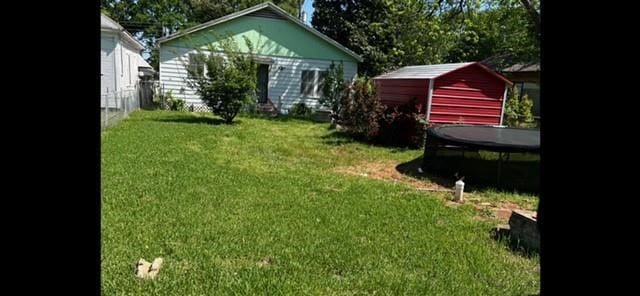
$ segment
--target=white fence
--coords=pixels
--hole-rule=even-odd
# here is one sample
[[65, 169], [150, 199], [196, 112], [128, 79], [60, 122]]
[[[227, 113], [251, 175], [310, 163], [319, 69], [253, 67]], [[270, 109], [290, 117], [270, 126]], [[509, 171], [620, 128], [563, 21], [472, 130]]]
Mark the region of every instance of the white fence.
[[139, 109], [140, 107], [139, 92], [137, 88], [130, 89], [125, 89], [101, 95], [101, 100], [100, 104], [101, 108], [101, 128], [104, 129], [117, 123], [122, 119], [127, 117], [129, 113]]

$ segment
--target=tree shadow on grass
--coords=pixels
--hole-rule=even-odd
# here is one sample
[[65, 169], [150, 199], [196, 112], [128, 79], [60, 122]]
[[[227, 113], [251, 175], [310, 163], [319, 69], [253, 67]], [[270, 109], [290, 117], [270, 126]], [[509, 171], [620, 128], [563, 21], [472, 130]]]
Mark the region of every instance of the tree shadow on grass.
[[352, 143], [358, 143], [376, 147], [393, 149], [390, 152], [395, 153], [404, 152], [404, 151], [421, 149], [422, 148], [407, 146], [395, 145], [378, 142], [366, 140], [364, 137], [360, 137], [354, 136], [348, 133], [329, 128], [327, 128], [333, 131], [321, 137], [324, 143], [330, 145], [335, 145], [337, 146]]
[[396, 166], [396, 170], [402, 174], [416, 179], [427, 179], [432, 182], [444, 187], [451, 188], [455, 185], [456, 179], [454, 174], [439, 174], [429, 171], [424, 171], [420, 173], [419, 169], [421, 169], [422, 163], [422, 157], [420, 157], [408, 162], [402, 163]]
[[243, 113], [241, 117], [253, 118], [258, 119], [262, 119], [279, 122], [300, 121], [304, 121], [312, 123], [329, 123], [329, 121], [323, 120], [312, 115], [304, 116], [297, 116], [282, 114], [273, 115], [256, 113]]
[[[180, 114], [164, 116], [161, 118], [153, 119], [154, 121], [183, 123], [196, 124], [221, 125], [226, 124], [225, 121], [219, 118], [208, 117], [186, 113], [184, 114]], [[238, 120], [234, 120], [233, 122], [227, 125], [234, 125], [242, 122]]]
[[[429, 163], [426, 167], [422, 167], [423, 161], [423, 157], [419, 157], [411, 161], [401, 164], [396, 167], [397, 171], [405, 175], [417, 178], [422, 178], [427, 177], [432, 181], [442, 186], [448, 187], [452, 187], [458, 179], [464, 177], [465, 186], [465, 190], [480, 190], [495, 189], [505, 191], [514, 191], [526, 193], [536, 194], [540, 192], [539, 179], [540, 164], [539, 161], [510, 161], [502, 164], [500, 179], [498, 183], [498, 165], [496, 160], [486, 159], [471, 157], [466, 156], [450, 155], [445, 156], [441, 155], [430, 159]], [[419, 173], [419, 168], [423, 169], [423, 173]]]

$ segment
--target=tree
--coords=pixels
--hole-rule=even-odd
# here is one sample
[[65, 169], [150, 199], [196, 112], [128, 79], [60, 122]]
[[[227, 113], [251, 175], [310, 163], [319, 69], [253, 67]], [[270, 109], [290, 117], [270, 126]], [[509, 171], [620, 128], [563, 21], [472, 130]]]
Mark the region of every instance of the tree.
[[[229, 36], [220, 41], [220, 46], [209, 45], [206, 53], [197, 48], [199, 62], [203, 62], [206, 68], [206, 73], [195, 63], [196, 67], [183, 61], [188, 73], [188, 83], [190, 87], [194, 88], [214, 114], [222, 117], [226, 123], [231, 123], [243, 107], [255, 100], [257, 87], [256, 82], [257, 63], [255, 60], [253, 46], [248, 38], [244, 38], [246, 44], [249, 49], [249, 53], [241, 53], [237, 44]], [[220, 51], [225, 54], [215, 54]]]
[[[476, 61], [495, 56], [507, 56], [511, 59], [504, 59], [503, 64], [524, 61], [537, 61], [539, 56], [539, 35], [536, 35], [527, 12], [519, 0], [354, 0], [314, 0], [315, 11], [311, 24], [317, 29], [364, 57], [364, 62], [359, 64], [359, 74], [372, 76], [407, 65]], [[529, 2], [535, 7], [538, 0]]]
[[449, 52], [446, 59], [447, 62], [463, 62], [484, 60], [489, 67], [500, 69], [518, 62], [539, 62], [539, 47], [537, 46], [535, 34], [530, 30], [528, 18], [526, 12], [516, 0], [484, 1], [485, 7], [473, 9], [466, 13], [456, 34], [456, 43]]
[[506, 102], [504, 113], [504, 124], [510, 127], [531, 127], [534, 121], [533, 116], [532, 108], [533, 104], [532, 100], [526, 95], [520, 96], [519, 92], [516, 87], [512, 87]]
[[[229, 0], [225, 1], [213, 0], [191, 0], [190, 3], [192, 7], [192, 20], [198, 23], [202, 23], [239, 11], [259, 4], [265, 2], [262, 0]], [[300, 6], [301, 4], [299, 0], [274, 0], [273, 3], [295, 17], [299, 17]]]
[[102, 11], [108, 15], [121, 25], [130, 33], [142, 41], [145, 46], [144, 51], [150, 54], [149, 62], [157, 71], [159, 66], [158, 52], [155, 50], [156, 40], [168, 34], [174, 33], [181, 29], [196, 25], [191, 16], [191, 5], [189, 1], [177, 0], [101, 0]]
[[332, 119], [335, 121], [340, 113], [340, 103], [342, 95], [347, 86], [344, 77], [344, 72], [342, 63], [336, 65], [332, 62], [327, 72], [322, 89], [322, 95], [319, 101], [320, 104], [330, 109], [332, 113]]
[[529, 16], [529, 20], [535, 29], [536, 40], [539, 42], [541, 34], [541, 20], [539, 11], [540, 9], [540, 2], [536, 0], [520, 0], [523, 6], [526, 10]]
[[441, 62], [451, 42], [451, 33], [445, 28], [444, 24], [438, 16], [426, 17], [431, 11], [431, 2], [420, 0], [364, 0], [360, 1], [344, 0], [315, 0], [314, 5], [315, 11], [311, 24], [317, 29], [363, 57], [364, 62], [360, 63], [358, 69], [360, 74], [366, 76], [373, 76], [403, 66], [415, 64], [428, 64]]

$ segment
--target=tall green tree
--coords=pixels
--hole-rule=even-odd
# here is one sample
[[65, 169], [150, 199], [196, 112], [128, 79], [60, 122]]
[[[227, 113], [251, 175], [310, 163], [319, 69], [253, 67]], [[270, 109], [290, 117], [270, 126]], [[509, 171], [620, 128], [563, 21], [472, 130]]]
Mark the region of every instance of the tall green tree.
[[[359, 74], [372, 76], [407, 65], [470, 61], [477, 61], [496, 56], [510, 56], [508, 62], [537, 60], [539, 55], [538, 36], [531, 15], [519, 0], [356, 0], [315, 0], [314, 4], [315, 10], [312, 23], [315, 28], [361, 55], [366, 60], [359, 65]], [[535, 8], [539, 1], [527, 1]]]
[[447, 55], [445, 61], [452, 62], [476, 61], [490, 59], [490, 66], [497, 68], [503, 68], [511, 64], [519, 62], [539, 62], [539, 44], [537, 34], [527, 12], [518, 0], [487, 0], [481, 2], [480, 6], [469, 10], [465, 14], [460, 16], [459, 26], [455, 35], [456, 42]]
[[135, 36], [145, 44], [145, 51], [150, 54], [149, 62], [157, 71], [159, 62], [157, 49], [155, 51], [156, 40], [166, 35], [197, 24], [191, 16], [192, 7], [190, 1], [176, 0], [101, 0], [101, 10], [123, 26], [127, 31]]
[[[189, 0], [192, 7], [192, 18], [194, 22], [201, 23], [206, 22], [259, 4], [265, 2], [262, 0], [229, 0], [225, 1], [215, 0]], [[300, 5], [302, 5], [302, 1], [298, 0], [272, 0], [271, 2], [283, 9], [295, 17], [299, 17]]]
[[312, 24], [315, 28], [364, 57], [364, 62], [359, 65], [359, 73], [363, 75], [372, 76], [403, 66], [413, 64], [438, 63], [442, 60], [451, 42], [450, 34], [434, 10], [434, 3], [422, 0], [364, 0], [360, 1], [348, 0], [315, 0], [314, 5], [315, 11], [312, 20]]

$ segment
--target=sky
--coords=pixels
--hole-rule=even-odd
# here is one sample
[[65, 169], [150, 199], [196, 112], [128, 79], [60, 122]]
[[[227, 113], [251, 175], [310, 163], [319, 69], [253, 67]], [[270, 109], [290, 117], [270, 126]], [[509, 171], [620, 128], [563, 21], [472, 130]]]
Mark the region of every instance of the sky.
[[303, 5], [303, 9], [306, 13], [307, 17], [307, 23], [310, 24], [314, 9], [312, 6], [314, 0], [305, 0]]

